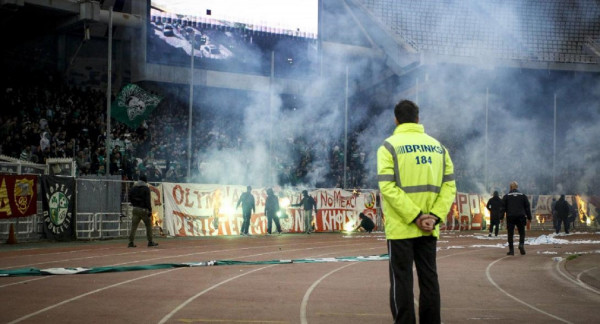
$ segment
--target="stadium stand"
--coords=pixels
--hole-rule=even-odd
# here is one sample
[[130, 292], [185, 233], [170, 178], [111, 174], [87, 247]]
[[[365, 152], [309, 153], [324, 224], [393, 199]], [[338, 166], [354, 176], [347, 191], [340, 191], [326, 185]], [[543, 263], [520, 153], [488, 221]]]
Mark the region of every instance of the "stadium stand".
[[586, 38], [598, 39], [600, 35], [600, 5], [594, 0], [576, 1], [546, 0], [541, 1], [501, 0], [479, 1], [441, 1], [431, 0], [417, 1], [361, 0], [362, 4], [376, 17], [386, 24], [391, 30], [421, 52], [442, 55], [473, 57], [486, 56], [490, 58], [547, 62], [597, 64], [599, 60], [598, 55], [589, 51], [589, 42]]
[[[49, 158], [72, 158], [77, 162], [77, 175], [105, 175], [105, 159], [110, 159], [109, 172], [113, 175], [120, 175], [126, 180], [136, 179], [140, 172], [148, 174], [149, 181], [186, 181], [187, 104], [177, 100], [171, 85], [160, 85], [166, 98], [157, 108], [150, 119], [136, 130], [113, 120], [112, 129], [113, 144], [107, 157], [104, 132], [106, 128], [104, 113], [106, 98], [101, 92], [87, 88], [71, 87], [58, 75], [47, 75], [41, 71], [29, 71], [5, 80], [6, 88], [0, 94], [0, 102], [6, 109], [0, 117], [0, 154], [19, 159], [23, 161], [44, 164]], [[316, 154], [329, 161], [329, 167], [320, 183], [330, 187], [342, 187], [343, 153], [341, 140], [331, 140], [323, 136], [310, 139], [282, 137], [276, 141], [274, 151], [280, 185], [299, 185], [305, 182]], [[201, 165], [206, 153], [211, 150], [233, 150], [244, 144], [236, 127], [224, 124], [216, 117], [208, 117], [193, 135], [194, 158], [193, 165]], [[364, 158], [354, 136], [350, 146], [348, 164], [352, 171], [348, 176], [348, 182], [352, 187], [365, 186]], [[196, 181], [214, 181], [202, 173], [202, 168], [193, 168], [193, 176]], [[291, 156], [276, 153], [289, 151], [282, 148], [293, 146]]]

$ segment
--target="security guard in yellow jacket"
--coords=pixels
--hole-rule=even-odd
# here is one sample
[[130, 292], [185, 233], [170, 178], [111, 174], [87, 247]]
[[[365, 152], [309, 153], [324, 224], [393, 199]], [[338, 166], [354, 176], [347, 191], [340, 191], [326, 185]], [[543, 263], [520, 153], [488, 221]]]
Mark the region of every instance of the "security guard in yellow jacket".
[[455, 198], [456, 189], [452, 162], [448, 152], [437, 140], [425, 133], [423, 125], [419, 124], [419, 107], [414, 103], [405, 99], [396, 105], [394, 111], [397, 126], [392, 136], [387, 138], [377, 152], [377, 169], [380, 191], [383, 197], [382, 207], [385, 220], [385, 231], [388, 244], [390, 283], [390, 304], [395, 323], [415, 323], [416, 319], [414, 306], [412, 265], [414, 261], [417, 270], [420, 293], [419, 302], [419, 318], [421, 323], [441, 323], [441, 310], [440, 293], [436, 265], [436, 245], [439, 234], [439, 223], [445, 221], [447, 215]]

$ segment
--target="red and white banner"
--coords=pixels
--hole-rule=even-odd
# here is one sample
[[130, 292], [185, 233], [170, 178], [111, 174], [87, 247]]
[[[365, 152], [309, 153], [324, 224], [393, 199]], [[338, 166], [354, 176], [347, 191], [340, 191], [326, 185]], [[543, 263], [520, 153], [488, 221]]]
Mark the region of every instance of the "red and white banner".
[[[462, 193], [458, 192], [447, 218], [446, 224], [441, 224], [441, 229], [450, 230], [481, 230], [486, 229], [490, 221], [490, 217], [489, 212], [486, 207], [487, 202], [492, 196]], [[527, 195], [531, 207], [532, 219], [532, 223], [536, 224], [552, 223], [552, 214], [551, 210], [552, 198], [558, 198], [558, 196], [546, 195], [532, 196], [534, 195]], [[587, 197], [567, 195], [565, 198], [567, 202], [577, 209], [578, 223], [589, 223], [597, 217], [597, 208], [593, 203], [593, 197]]]
[[[161, 226], [169, 235], [180, 236], [204, 236], [239, 235], [243, 220], [241, 207], [235, 208], [242, 193], [246, 191], [246, 186], [234, 185], [171, 183], [163, 183], [160, 187], [151, 187], [154, 219], [155, 225]], [[333, 232], [351, 230], [357, 227], [360, 222], [358, 216], [361, 212], [370, 217], [377, 223], [376, 191], [352, 191], [340, 189], [319, 189], [308, 192], [317, 202], [317, 213], [313, 213], [313, 225], [316, 232]], [[489, 223], [489, 214], [486, 205], [491, 196], [458, 192], [445, 223], [440, 225], [442, 230], [485, 230]], [[292, 233], [304, 233], [304, 211], [302, 207], [289, 207], [300, 202], [302, 198], [301, 190], [283, 189], [275, 186], [274, 190], [280, 201], [280, 222], [283, 232]], [[267, 220], [264, 214], [267, 188], [254, 188], [252, 192], [256, 204], [255, 211], [251, 217], [249, 233], [255, 235], [266, 234]], [[551, 216], [550, 211], [551, 196], [528, 196], [532, 207], [533, 223], [544, 223]], [[579, 198], [580, 219], [585, 222], [590, 214], [594, 217], [596, 207]], [[573, 201], [574, 197], [567, 196], [567, 200]]]
[[[357, 227], [360, 222], [358, 217], [361, 212], [372, 219], [376, 224], [376, 193], [372, 191], [359, 192], [340, 189], [319, 189], [308, 193], [316, 200], [318, 212], [314, 215], [314, 226], [316, 232], [348, 231]], [[302, 207], [290, 209], [290, 214], [301, 219]], [[299, 191], [292, 199], [291, 203], [296, 204], [301, 200], [302, 196]], [[304, 231], [304, 229], [299, 230], [293, 229], [296, 231]], [[299, 223], [303, 224], [302, 219]]]
[[[246, 191], [246, 186], [232, 185], [212, 185], [177, 183], [163, 183], [162, 187], [164, 207], [164, 227], [170, 235], [179, 236], [200, 236], [239, 235], [243, 220], [241, 207], [235, 208], [242, 193]], [[338, 189], [322, 189], [309, 192], [317, 203], [317, 214], [313, 213], [316, 231], [339, 231], [344, 229], [355, 228], [359, 223], [357, 215], [361, 212], [375, 220], [376, 210], [374, 192], [357, 192]], [[291, 208], [290, 205], [297, 203], [302, 199], [301, 191], [274, 188], [275, 194], [279, 197], [281, 210], [280, 222], [283, 232], [294, 233], [304, 232], [303, 212], [302, 208]], [[251, 217], [249, 234], [266, 234], [267, 222], [264, 212], [266, 197], [266, 188], [257, 188], [252, 190], [256, 205], [255, 210]]]

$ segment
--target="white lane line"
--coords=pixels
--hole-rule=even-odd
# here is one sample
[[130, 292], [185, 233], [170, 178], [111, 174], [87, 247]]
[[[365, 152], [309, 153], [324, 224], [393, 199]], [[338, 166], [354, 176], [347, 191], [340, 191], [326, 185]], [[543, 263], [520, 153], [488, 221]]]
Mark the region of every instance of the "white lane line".
[[[164, 249], [149, 249], [147, 250], [126, 252], [122, 253], [98, 255], [83, 257], [51, 260], [47, 261], [12, 266], [1, 268], [4, 269], [22, 268], [46, 264], [82, 260], [102, 258], [107, 258], [117, 256], [122, 256], [132, 254], [146, 253], [159, 251]], [[211, 253], [256, 249], [273, 247], [274, 245], [269, 244], [267, 245], [239, 248], [234, 248], [219, 250], [212, 250], [166, 256], [162, 256], [151, 258], [108, 265], [106, 266], [115, 266], [148, 261], [197, 255]], [[29, 256], [42, 256], [56, 254], [65, 254], [77, 252], [94, 252], [102, 250], [108, 250], [111, 248], [104, 248], [100, 249], [75, 250], [66, 252], [62, 252], [34, 255], [26, 255]], [[276, 245], [277, 246], [296, 246], [299, 244], [305, 244], [309, 245], [325, 243], [328, 241], [314, 241], [316, 242], [295, 243]], [[343, 247], [344, 244], [338, 245]], [[356, 244], [348, 244], [350, 245], [357, 245]]]
[[[107, 266], [117, 266], [136, 263], [145, 262], [156, 260], [162, 260], [172, 258], [214, 253], [245, 250], [272, 247], [274, 245], [261, 245], [263, 246], [240, 248], [236, 248], [220, 250], [213, 250], [198, 252], [174, 255], [166, 256], [161, 256], [152, 258], [137, 260], [109, 265]], [[36, 265], [50, 263], [57, 263], [61, 262], [96, 258], [101, 257], [101, 258], [125, 255], [135, 253], [137, 252], [129, 252], [125, 253], [111, 254], [106, 255], [85, 257], [80, 258], [66, 259], [30, 264], [31, 265]], [[20, 281], [4, 285], [0, 285], [1, 288], [19, 284], [26, 283], [30, 281], [47, 279], [53, 276], [45, 276], [41, 278], [29, 279]], [[357, 243], [352, 244], [342, 244], [330, 246], [331, 247], [347, 246], [360, 245]], [[306, 250], [314, 249], [317, 247], [307, 247]], [[294, 244], [285, 244], [280, 246], [296, 245]], [[16, 266], [5, 268], [6, 269], [15, 268]], [[288, 251], [298, 251], [297, 250], [285, 250]], [[257, 256], [262, 254], [256, 254]], [[146, 253], [147, 251], [141, 252]], [[321, 243], [320, 241], [316, 243]]]
[[588, 285], [582, 281], [580, 279], [581, 275], [590, 270], [596, 269], [598, 267], [593, 267], [582, 272], [578, 275], [576, 280], [571, 277], [563, 271], [562, 270], [560, 266], [562, 264], [565, 262], [565, 258], [559, 262], [556, 262], [556, 268], [557, 272], [569, 281], [575, 284], [596, 294], [600, 294], [600, 291]]
[[[210, 253], [214, 253], [234, 251], [246, 250], [251, 248], [232, 248], [234, 249], [219, 250], [215, 250], [202, 252], [198, 252], [186, 254], [171, 256], [160, 256], [153, 258], [146, 259], [127, 262], [113, 265], [115, 266], [133, 263], [145, 262], [150, 261], [158, 260], [188, 256], [204, 254]], [[306, 247], [295, 249], [288, 250], [274, 251], [256, 254], [239, 257], [237, 258], [245, 258], [254, 256], [258, 256], [266, 254], [271, 254], [279, 252], [286, 252], [306, 250], [319, 249], [323, 247], [321, 246], [317, 247]], [[365, 244], [355, 243], [353, 244], [346, 244], [330, 245], [326, 247], [339, 247], [359, 245], [363, 245]], [[251, 249], [258, 248], [271, 248], [274, 246], [268, 245], [263, 246], [255, 247]], [[293, 243], [288, 245], [294, 245]]]
[[[186, 269], [184, 268], [176, 268], [133, 279], [128, 280], [111, 285], [88, 292], [63, 301], [54, 305], [52, 305], [34, 312], [8, 323], [9, 324], [17, 323], [36, 315], [40, 314], [44, 312], [63, 305], [68, 303], [98, 292], [125, 284], [142, 279], [169, 272], [177, 270]], [[251, 255], [244, 256], [238, 258], [244, 258], [268, 254], [278, 253], [283, 251], [273, 251]], [[286, 250], [285, 252], [297, 251], [304, 250], [311, 250], [316, 248], [310, 247], [308, 248], [302, 248], [291, 250]], [[359, 242], [355, 244], [348, 244], [332, 245], [328, 247], [331, 247], [361, 245]], [[33, 279], [36, 280], [43, 279], [52, 277], [51, 275], [46, 277]], [[277, 265], [278, 264], [274, 264], [267, 267], [263, 267], [262, 269]], [[327, 253], [327, 254], [337, 253], [336, 252]], [[251, 272], [258, 271], [256, 270], [252, 270]], [[22, 283], [26, 281], [22, 281], [18, 283]], [[232, 280], [231, 278], [226, 281]], [[369, 249], [375, 249], [374, 247]]]
[[[436, 267], [437, 269], [437, 260], [439, 260], [447, 258], [458, 255], [467, 254], [471, 254], [471, 252], [475, 252], [480, 251], [485, 249], [478, 249], [476, 250], [469, 250], [462, 252], [451, 254], [446, 255], [438, 257], [438, 252], [440, 251], [436, 251]], [[418, 313], [419, 304], [418, 297], [416, 296], [415, 295], [413, 299], [416, 309], [415, 313], [417, 322], [419, 321], [419, 311]], [[413, 265], [413, 272], [414, 272], [413, 276], [416, 276], [416, 266]], [[415, 280], [415, 285], [416, 283], [418, 287], [418, 283]]]
[[353, 262], [353, 263], [348, 264], [341, 267], [333, 270], [323, 276], [313, 283], [306, 292], [302, 300], [300, 312], [300, 316], [301, 322], [302, 324], [306, 324], [308, 323], [306, 317], [306, 311], [309, 298], [312, 292], [319, 283], [330, 275], [336, 272], [352, 265], [357, 264], [357, 262]]
[[[6, 260], [9, 259], [26, 258], [36, 256], [34, 257], [46, 256], [75, 253], [84, 252], [107, 250], [111, 250], [114, 248], [107, 247], [106, 248], [90, 249], [73, 250], [57, 252], [50, 252], [38, 254], [20, 254], [11, 256], [7, 256], [3, 258]], [[23, 252], [36, 251], [45, 249], [47, 248], [41, 247], [38, 248], [26, 249], [15, 250], [19, 252]], [[61, 247], [57, 247], [55, 248], [59, 248]]]
[[[190, 303], [207, 292], [208, 292], [224, 284], [241, 277], [251, 273], [255, 272], [278, 265], [278, 264], [271, 265], [252, 270], [246, 273], [238, 275], [220, 282], [206, 289], [191, 297], [187, 300], [175, 308], [168, 314], [159, 321], [159, 324], [164, 323], [170, 319], [178, 312]], [[324, 255], [333, 254], [337, 252], [328, 252], [330, 253], [321, 254], [314, 257], [320, 257]], [[296, 250], [301, 250], [312, 249], [314, 248], [305, 248]], [[353, 264], [356, 262], [353, 262], [343, 267], [345, 267]], [[377, 248], [370, 248], [367, 250], [372, 250]], [[255, 255], [250, 255], [245, 257], [257, 256]], [[273, 252], [268, 252], [264, 254], [272, 253]], [[361, 245], [359, 244], [352, 244], [355, 245]], [[339, 245], [332, 245], [335, 246], [341, 246]]]
[[264, 269], [272, 267], [278, 265], [276, 264], [271, 265], [252, 270], [220, 282], [208, 288], [189, 298], [184, 302], [175, 308], [158, 322], [159, 324], [166, 323], [171, 317], [182, 309], [197, 298], [210, 291], [218, 287], [231, 281], [252, 273], [255, 272], [260, 271]]
[[[210, 253], [215, 253], [233, 251], [238, 251], [241, 249], [228, 249], [224, 250], [215, 250], [199, 252], [184, 254], [158, 257], [152, 258], [119, 263], [106, 266], [118, 266], [135, 263], [145, 262], [149, 261], [166, 259], [180, 257]], [[120, 256], [135, 253], [137, 252], [129, 252], [127, 253], [111, 254], [99, 256], [94, 256], [72, 259], [65, 259], [53, 261], [31, 264], [34, 265], [39, 264], [54, 263], [86, 259], [91, 259], [101, 257], [107, 257]], [[39, 280], [51, 278], [53, 276], [43, 276], [45, 277], [34, 279], [30, 279], [17, 282], [5, 285], [1, 285], [0, 288], [2, 288], [35, 280]], [[246, 247], [242, 249], [247, 249]], [[145, 253], [145, 251], [141, 253]], [[13, 267], [9, 267], [8, 269]]]
[[492, 278], [490, 274], [490, 270], [493, 265], [498, 262], [509, 257], [503, 257], [492, 262], [487, 266], [486, 271], [486, 276], [489, 282], [496, 288], [507, 296], [520, 303], [542, 314], [546, 315], [564, 323], [573, 324], [569, 321], [544, 311], [510, 294], [500, 287]]
[[[91, 256], [74, 258], [64, 259], [52, 260], [40, 262], [32, 263], [21, 265], [10, 266], [8, 267], [2, 268], [3, 270], [17, 268], [22, 268], [36, 266], [45, 264], [49, 264], [61, 262], [68, 262], [81, 260], [96, 259], [100, 257], [104, 257], [104, 255], [99, 256], [95, 255], [96, 256]], [[108, 254], [105, 256], [111, 256], [109, 257], [117, 256], [121, 256], [130, 254], [134, 254], [136, 252], [130, 252], [128, 253]]]
[[38, 278], [24, 280], [7, 284], [1, 285], [0, 284], [0, 288], [8, 287], [10, 286], [22, 284], [30, 282], [45, 279], [49, 277], [36, 277]]
[[143, 279], [173, 271], [184, 269], [185, 268], [174, 268], [176, 269], [171, 269], [132, 279], [124, 281], [85, 293], [63, 301], [58, 303], [39, 310], [12, 321], [7, 324], [12, 324], [17, 323], [52, 309], [82, 298], [102, 291], [132, 282]]

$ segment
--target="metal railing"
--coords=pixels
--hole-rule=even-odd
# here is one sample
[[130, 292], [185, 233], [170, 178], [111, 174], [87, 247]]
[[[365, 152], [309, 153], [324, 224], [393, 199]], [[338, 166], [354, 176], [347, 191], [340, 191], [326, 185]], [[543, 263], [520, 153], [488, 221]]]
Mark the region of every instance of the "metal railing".
[[[128, 236], [131, 225], [131, 219], [121, 213], [79, 213], [77, 216], [77, 223], [76, 221], [77, 231], [76, 229], [78, 239], [86, 239], [91, 240], [96, 239], [123, 238]], [[143, 229], [144, 233], [145, 235], [145, 229]]]

